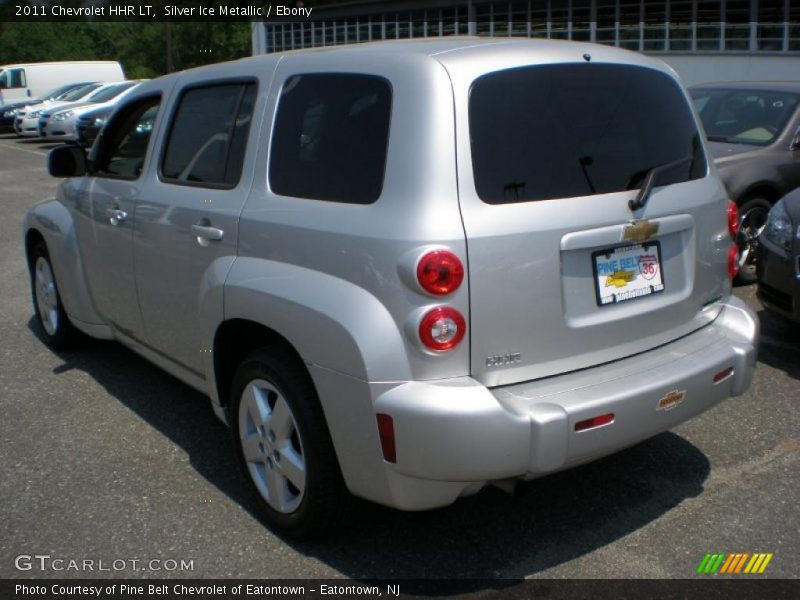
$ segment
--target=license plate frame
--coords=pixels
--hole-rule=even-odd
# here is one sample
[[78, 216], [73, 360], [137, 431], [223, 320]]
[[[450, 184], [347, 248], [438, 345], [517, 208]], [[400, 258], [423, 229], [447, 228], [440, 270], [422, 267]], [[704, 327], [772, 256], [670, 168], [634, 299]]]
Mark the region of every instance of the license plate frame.
[[[664, 292], [665, 284], [661, 254], [661, 246], [658, 240], [622, 245], [595, 251], [591, 256], [596, 304], [600, 307], [612, 306]], [[622, 268], [610, 272], [609, 266], [617, 264]], [[618, 292], [605, 289], [613, 286]], [[609, 283], [609, 279], [616, 279], [616, 283]], [[619, 263], [608, 263], [615, 258]], [[655, 264], [655, 273], [651, 271]], [[605, 260], [598, 261], [601, 256]]]

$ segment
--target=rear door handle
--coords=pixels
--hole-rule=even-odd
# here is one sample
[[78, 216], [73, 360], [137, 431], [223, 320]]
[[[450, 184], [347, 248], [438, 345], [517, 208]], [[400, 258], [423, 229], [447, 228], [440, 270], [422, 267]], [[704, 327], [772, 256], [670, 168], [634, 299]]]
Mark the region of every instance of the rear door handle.
[[112, 226], [119, 226], [126, 220], [128, 216], [127, 212], [115, 207], [110, 207], [106, 209], [106, 214]]
[[223, 240], [224, 230], [207, 225], [194, 224], [191, 229], [193, 233], [197, 238], [199, 243], [203, 244], [203, 241], [207, 242], [212, 241], [218, 241]]

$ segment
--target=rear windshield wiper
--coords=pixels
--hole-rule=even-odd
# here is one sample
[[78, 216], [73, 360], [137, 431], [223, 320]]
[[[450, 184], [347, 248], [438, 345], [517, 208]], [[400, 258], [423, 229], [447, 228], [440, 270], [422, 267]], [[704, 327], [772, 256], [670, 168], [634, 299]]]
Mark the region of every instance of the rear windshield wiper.
[[729, 143], [741, 143], [739, 142], [738, 142], [734, 139], [729, 138], [725, 136], [715, 136], [711, 135], [713, 136], [707, 136], [708, 141], [716, 142]]
[[644, 207], [655, 184], [657, 177], [664, 172], [682, 165], [686, 163], [690, 163], [694, 161], [694, 157], [690, 156], [655, 167], [648, 171], [643, 184], [638, 194], [635, 199], [631, 199], [628, 204], [631, 211], [634, 211]]

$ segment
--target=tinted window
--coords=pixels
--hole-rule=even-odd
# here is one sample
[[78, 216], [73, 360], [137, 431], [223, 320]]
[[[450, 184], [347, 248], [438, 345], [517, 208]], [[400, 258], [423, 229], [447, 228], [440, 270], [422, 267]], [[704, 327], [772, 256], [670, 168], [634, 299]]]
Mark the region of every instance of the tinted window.
[[237, 83], [192, 89], [184, 93], [174, 117], [162, 165], [162, 177], [167, 180], [216, 186], [234, 186], [238, 181], [241, 173], [246, 143], [256, 96], [256, 85]]
[[141, 173], [145, 162], [147, 148], [159, 107], [159, 98], [150, 98], [126, 107], [115, 114], [104, 130], [99, 141], [94, 147], [94, 175], [126, 179], [137, 179]]
[[666, 75], [652, 70], [630, 66], [587, 63], [528, 67], [497, 72], [479, 78], [473, 85], [470, 96], [469, 113], [474, 176], [477, 193], [486, 203], [506, 203], [592, 195], [640, 188], [649, 169], [685, 158], [691, 159], [658, 177], [657, 185], [664, 185], [703, 177], [706, 171], [706, 163], [691, 111], [678, 85]]
[[291, 77], [284, 85], [278, 105], [270, 156], [269, 179], [272, 190], [279, 194], [304, 198], [366, 204], [376, 201], [381, 192], [386, 158], [391, 108], [391, 90], [387, 81], [377, 77], [361, 75], [329, 75], [316, 74]]
[[766, 145], [772, 142], [781, 132], [798, 105], [798, 95], [786, 92], [779, 92], [744, 90], [703, 89], [692, 91], [693, 100], [702, 120], [708, 138], [713, 141], [759, 145]]

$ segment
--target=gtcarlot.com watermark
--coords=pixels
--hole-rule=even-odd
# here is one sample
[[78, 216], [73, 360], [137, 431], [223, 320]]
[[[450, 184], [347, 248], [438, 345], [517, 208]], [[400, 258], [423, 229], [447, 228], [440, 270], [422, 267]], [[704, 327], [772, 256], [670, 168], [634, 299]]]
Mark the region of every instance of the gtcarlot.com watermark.
[[15, 557], [14, 566], [18, 571], [53, 572], [173, 572], [189, 572], [194, 571], [194, 560], [163, 558], [146, 559], [128, 558], [104, 559], [55, 557], [48, 554], [22, 554]]

